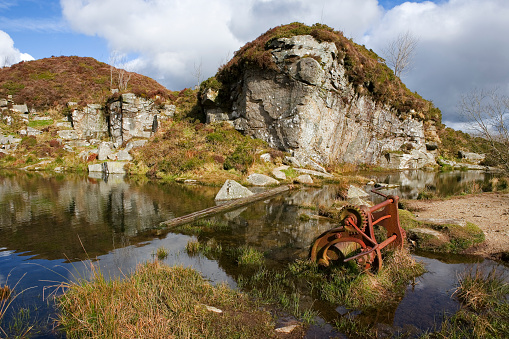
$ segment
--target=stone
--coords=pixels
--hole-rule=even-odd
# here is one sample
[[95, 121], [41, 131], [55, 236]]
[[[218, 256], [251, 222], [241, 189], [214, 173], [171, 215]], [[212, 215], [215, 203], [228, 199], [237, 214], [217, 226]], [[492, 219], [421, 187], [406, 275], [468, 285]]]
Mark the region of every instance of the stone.
[[43, 132], [39, 130], [31, 127], [26, 126], [26, 135], [29, 136], [35, 136], [43, 134], [41, 133]]
[[126, 174], [124, 167], [127, 162], [113, 161], [115, 162], [110, 161], [105, 163], [105, 173], [108, 174]]
[[333, 175], [326, 172], [310, 170], [306, 169], [296, 168], [295, 170], [300, 173], [308, 174], [314, 176], [325, 178], [331, 178], [335, 177]]
[[57, 130], [57, 135], [61, 138], [65, 140], [75, 140], [79, 139], [78, 133], [74, 130], [59, 130], [58, 132]]
[[347, 198], [351, 199], [352, 198], [366, 198], [370, 196], [369, 194], [360, 188], [356, 187], [357, 186], [350, 185], [348, 190], [347, 197]]
[[129, 153], [128, 151], [124, 150], [120, 150], [117, 154], [117, 160], [120, 161], [132, 161], [133, 159], [133, 158]]
[[275, 179], [263, 174], [253, 173], [246, 178], [247, 182], [255, 186], [259, 186], [278, 185], [279, 183], [280, 182]]
[[297, 158], [288, 156], [285, 156], [284, 160], [283, 158], [283, 163], [290, 166], [295, 167], [301, 167], [301, 165]]
[[485, 158], [485, 154], [480, 154], [471, 152], [459, 151], [458, 152], [458, 156], [460, 159], [464, 159], [468, 161], [470, 161], [477, 164], [484, 160]]
[[88, 171], [91, 172], [105, 172], [104, 163], [99, 163], [101, 164], [92, 164], [88, 165]]
[[294, 325], [290, 325], [278, 328], [275, 329], [275, 331], [279, 333], [288, 334], [290, 333], [297, 328], [298, 328], [299, 325], [295, 324]]
[[303, 174], [305, 175], [301, 175], [295, 178], [294, 181], [301, 184], [312, 184], [314, 183], [310, 175], [308, 174]]
[[[402, 115], [393, 107], [375, 102], [370, 95], [358, 91], [348, 78], [348, 72], [338, 55], [342, 54], [332, 42], [318, 41], [308, 34], [289, 38], [274, 39], [269, 46], [273, 59], [280, 73], [254, 67], [245, 68], [235, 82], [225, 89], [230, 95], [231, 111], [221, 111], [221, 106], [207, 107], [209, 111], [217, 109], [221, 119], [229, 118], [235, 128], [245, 134], [266, 141], [271, 147], [290, 152], [293, 156], [284, 158], [284, 163], [296, 168], [304, 167], [325, 173], [324, 165], [339, 163], [367, 164], [398, 169], [412, 169], [435, 165], [435, 157], [427, 150], [425, 129], [436, 130], [432, 124], [415, 118], [420, 112]], [[408, 153], [401, 156], [392, 155], [391, 152], [401, 152], [404, 148]]]
[[216, 196], [214, 200], [229, 200], [247, 197], [254, 195], [249, 189], [245, 187], [233, 180], [228, 179], [224, 184]]
[[286, 166], [283, 166], [285, 167], [278, 167], [273, 169], [272, 171], [272, 175], [277, 179], [282, 180], [286, 180], [286, 175], [283, 171], [282, 173], [282, 169], [286, 169], [290, 167]]
[[26, 104], [22, 104], [24, 105], [14, 105], [12, 106], [12, 110], [18, 112], [25, 114], [29, 112], [28, 108]]
[[271, 162], [272, 160], [272, 158], [270, 154], [269, 153], [265, 153], [261, 155], [260, 154], [260, 159], [265, 162]]
[[62, 128], [66, 128], [71, 129], [72, 127], [72, 123], [70, 122], [57, 122], [56, 125], [57, 127]]
[[8, 101], [5, 99], [0, 99], [0, 107], [6, 107], [8, 105]]
[[127, 143], [125, 150], [129, 152], [131, 150], [134, 148], [136, 148], [144, 146], [148, 141], [148, 140], [144, 139], [146, 140], [132, 140]]
[[107, 160], [109, 155], [113, 153], [113, 152], [111, 148], [110, 143], [104, 142], [98, 146], [98, 155], [97, 159], [101, 161], [106, 160]]

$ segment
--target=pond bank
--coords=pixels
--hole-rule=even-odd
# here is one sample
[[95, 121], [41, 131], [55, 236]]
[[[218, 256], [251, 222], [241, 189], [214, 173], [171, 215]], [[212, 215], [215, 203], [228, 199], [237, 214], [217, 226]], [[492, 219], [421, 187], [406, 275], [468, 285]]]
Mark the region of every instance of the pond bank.
[[509, 194], [495, 192], [452, 197], [447, 199], [437, 200], [408, 200], [405, 202], [408, 209], [414, 212], [415, 216], [421, 219], [460, 219], [475, 224], [485, 233], [486, 239], [483, 243], [468, 250], [469, 254], [480, 255], [484, 257], [498, 258], [502, 255], [509, 253]]

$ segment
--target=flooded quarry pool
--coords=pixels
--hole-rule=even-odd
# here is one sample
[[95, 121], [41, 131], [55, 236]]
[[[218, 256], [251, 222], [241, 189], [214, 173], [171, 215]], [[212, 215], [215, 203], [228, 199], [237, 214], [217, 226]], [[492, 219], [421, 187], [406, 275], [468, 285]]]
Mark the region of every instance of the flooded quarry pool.
[[[214, 198], [220, 188], [190, 185], [153, 183], [144, 178], [93, 178], [80, 176], [14, 172], [1, 172], [0, 180], [0, 286], [8, 285], [20, 293], [8, 308], [0, 326], [7, 332], [23, 333], [23, 326], [32, 327], [30, 334], [38, 338], [56, 338], [66, 336], [56, 328], [57, 311], [54, 305], [54, 298], [62, 293], [61, 284], [90, 278], [89, 262], [94, 262], [106, 278], [121, 277], [131, 272], [141, 263], [154, 260], [158, 249], [165, 248], [169, 254], [162, 260], [165, 264], [192, 267], [213, 283], [225, 282], [232, 288], [245, 289], [242, 279], [247, 273], [227, 256], [220, 255], [188, 254], [186, 247], [190, 241], [220, 244], [223, 248], [250, 247], [263, 251], [266, 270], [277, 270], [299, 259], [307, 259], [311, 245], [317, 235], [334, 226], [328, 219], [316, 217], [314, 210], [323, 205], [330, 205], [341, 196], [338, 186], [330, 185], [320, 188], [305, 187], [216, 216], [212, 220], [228, 226], [218, 230], [190, 235], [185, 229], [157, 229], [160, 222], [201, 210], [215, 205]], [[404, 296], [395, 306], [372, 313], [361, 313], [308, 296], [309, 305], [317, 314], [316, 320], [309, 330], [308, 337], [342, 337], [333, 328], [334, 321], [343, 316], [355, 317], [365, 322], [390, 327], [395, 333], [411, 328], [418, 332], [431, 328], [440, 321], [443, 315], [457, 311], [460, 305], [451, 296], [455, 289], [459, 273], [480, 265], [488, 269], [497, 265], [500, 271], [507, 271], [506, 267], [478, 257], [458, 256], [434, 256], [424, 253], [413, 253], [414, 258], [424, 263], [427, 271], [407, 286]], [[431, 190], [438, 195], [447, 195], [459, 192], [467, 186], [488, 180], [490, 176], [479, 172], [456, 172], [442, 173], [416, 171], [388, 174], [365, 174], [375, 182], [401, 185], [388, 192], [407, 199], [414, 199], [424, 190]]]

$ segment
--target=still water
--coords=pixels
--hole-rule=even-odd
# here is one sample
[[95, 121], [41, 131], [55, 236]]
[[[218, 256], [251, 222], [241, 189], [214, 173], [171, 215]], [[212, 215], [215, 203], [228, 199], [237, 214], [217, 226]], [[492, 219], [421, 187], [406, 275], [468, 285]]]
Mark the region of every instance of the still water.
[[[164, 263], [171, 265], [182, 265], [195, 268], [213, 283], [226, 282], [233, 288], [237, 287], [235, 280], [239, 273], [235, 264], [222, 260], [212, 260], [202, 256], [188, 256], [185, 247], [188, 241], [196, 238], [171, 232], [155, 232], [153, 228], [163, 221], [215, 205], [214, 198], [219, 188], [187, 185], [154, 183], [144, 178], [124, 178], [111, 176], [107, 178], [93, 178], [80, 176], [17, 172], [1, 172], [0, 177], [0, 286], [8, 285], [21, 293], [9, 308], [1, 326], [7, 331], [20, 332], [11, 319], [26, 317], [25, 325], [33, 326], [33, 337], [54, 338], [64, 336], [54, 329], [57, 314], [52, 300], [62, 292], [61, 284], [89, 276], [88, 264], [92, 261], [99, 265], [103, 274], [108, 277], [122, 276], [134, 270], [138, 264], [154, 259], [157, 248], [164, 247], [170, 252]], [[328, 186], [321, 188], [306, 188], [272, 198], [219, 216], [232, 227], [226, 232], [218, 232], [216, 240], [225, 246], [251, 246], [263, 250], [269, 265], [282, 266], [298, 258], [305, 258], [315, 237], [333, 226], [321, 219], [300, 220], [299, 215], [310, 211], [300, 206], [330, 205], [341, 195], [336, 186]], [[456, 311], [459, 305], [450, 297], [455, 287], [458, 272], [478, 263], [485, 265], [497, 265], [493, 262], [474, 257], [451, 261], [419, 255], [417, 259], [425, 263], [429, 272], [418, 278], [414, 285], [408, 287], [407, 292], [400, 304], [378, 316], [378, 322], [397, 328], [412, 326], [419, 329], [430, 328], [443, 313]], [[445, 196], [475, 182], [489, 179], [482, 172], [457, 172], [441, 173], [414, 171], [370, 175], [375, 181], [402, 185], [390, 193], [406, 198], [415, 198], [425, 187]], [[323, 315], [322, 322], [331, 322], [343, 312], [340, 307], [317, 302], [314, 307]]]

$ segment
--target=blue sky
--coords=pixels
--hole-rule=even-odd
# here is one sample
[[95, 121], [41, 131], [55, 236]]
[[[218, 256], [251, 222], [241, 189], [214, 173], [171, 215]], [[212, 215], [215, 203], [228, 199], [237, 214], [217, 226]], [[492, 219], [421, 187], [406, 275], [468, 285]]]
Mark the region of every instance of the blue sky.
[[201, 80], [215, 74], [219, 66], [227, 61], [243, 44], [254, 39], [271, 27], [295, 21], [311, 24], [321, 22], [341, 31], [356, 42], [365, 45], [381, 55], [384, 47], [401, 33], [410, 32], [418, 41], [413, 67], [402, 79], [410, 89], [433, 101], [443, 111], [443, 120], [448, 126], [461, 127], [462, 117], [458, 115], [456, 107], [461, 95], [475, 88], [499, 89], [500, 94], [509, 94], [509, 0], [445, 0], [423, 1], [364, 0], [86, 0], [0, 0], [0, 66], [27, 60], [64, 55], [88, 56], [152, 77], [170, 89], [175, 90], [193, 86], [198, 82], [197, 70], [201, 71]]

